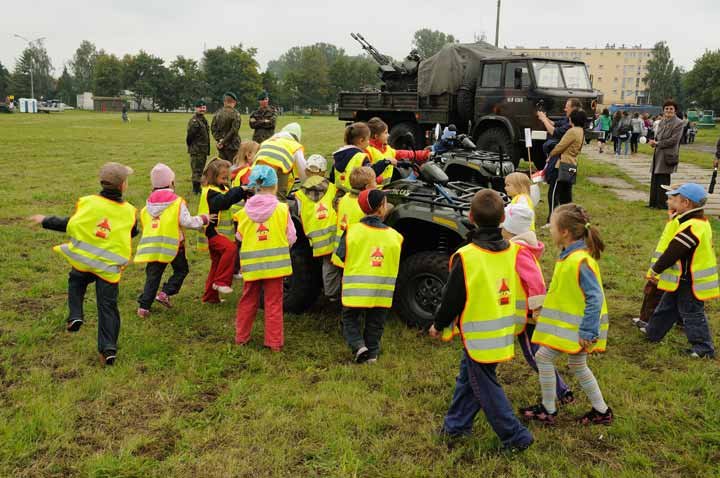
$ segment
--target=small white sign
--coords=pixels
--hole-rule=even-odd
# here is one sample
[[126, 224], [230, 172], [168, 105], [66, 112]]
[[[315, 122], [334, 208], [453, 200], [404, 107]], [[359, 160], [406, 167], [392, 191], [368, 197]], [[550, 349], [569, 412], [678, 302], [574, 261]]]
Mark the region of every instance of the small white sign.
[[525, 144], [526, 148], [532, 148], [532, 133], [531, 128], [525, 128], [524, 131], [525, 140]]
[[532, 130], [532, 135], [531, 135], [533, 140], [536, 140], [543, 141], [547, 140], [547, 131]]

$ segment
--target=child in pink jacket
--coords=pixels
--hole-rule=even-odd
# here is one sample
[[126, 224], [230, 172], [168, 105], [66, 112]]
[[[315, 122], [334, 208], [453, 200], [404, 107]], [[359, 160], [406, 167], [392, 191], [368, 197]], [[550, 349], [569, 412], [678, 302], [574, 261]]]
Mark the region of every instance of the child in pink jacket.
[[[518, 337], [524, 356], [528, 364], [537, 372], [538, 370], [534, 356], [539, 346], [532, 343], [532, 335], [535, 328], [536, 316], [544, 303], [546, 288], [539, 262], [544, 250], [544, 244], [537, 239], [535, 232], [530, 229], [534, 221], [534, 212], [525, 205], [517, 204], [510, 204], [505, 211], [505, 220], [502, 225], [502, 233], [504, 238], [521, 246], [516, 263], [516, 269], [520, 278], [523, 289], [527, 298], [526, 311], [527, 322], [523, 331]], [[568, 404], [574, 401], [573, 394], [557, 372], [557, 399], [564, 404]]]

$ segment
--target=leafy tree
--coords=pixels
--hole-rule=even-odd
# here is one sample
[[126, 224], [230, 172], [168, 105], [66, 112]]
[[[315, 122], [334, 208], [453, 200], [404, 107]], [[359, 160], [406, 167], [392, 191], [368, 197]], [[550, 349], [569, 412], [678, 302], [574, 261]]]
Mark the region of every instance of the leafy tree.
[[70, 63], [70, 67], [75, 80], [77, 91], [82, 92], [91, 91], [94, 85], [94, 70], [98, 54], [96, 47], [91, 41], [84, 40], [77, 49]]
[[123, 76], [125, 88], [132, 91], [138, 109], [143, 109], [142, 103], [143, 99], [147, 98], [151, 100], [153, 110], [154, 109], [158, 95], [161, 91], [161, 87], [167, 85], [166, 70], [163, 59], [149, 54], [142, 50], [136, 55], [127, 55], [123, 58], [124, 72]]
[[171, 75], [172, 89], [177, 97], [177, 105], [188, 109], [192, 108], [195, 101], [204, 97], [207, 92], [207, 84], [196, 60], [179, 56], [170, 64], [169, 71]]
[[432, 30], [428, 28], [423, 28], [415, 32], [413, 38], [413, 45], [422, 58], [428, 58], [436, 53], [446, 44], [451, 43], [455, 43], [458, 41], [453, 35], [444, 33], [436, 30]]
[[75, 81], [68, 71], [67, 67], [63, 67], [63, 72], [57, 82], [57, 86], [55, 94], [55, 98], [71, 106], [76, 106], [77, 92], [75, 85]]
[[331, 90], [329, 76], [329, 68], [325, 52], [322, 48], [315, 46], [301, 48], [299, 59], [299, 67], [287, 73], [284, 84], [292, 93], [293, 103], [297, 106], [314, 109], [330, 104]]
[[669, 48], [665, 41], [655, 43], [651, 58], [647, 63], [648, 72], [644, 78], [648, 91], [648, 99], [650, 104], [661, 105], [667, 98], [674, 98], [678, 91], [679, 85], [675, 84], [679, 76], [671, 56]]
[[4, 101], [5, 98], [11, 94], [10, 87], [10, 74], [8, 70], [3, 66], [0, 61], [0, 101]]
[[41, 39], [33, 42], [27, 47], [23, 51], [19, 59], [17, 60], [14, 72], [11, 77], [11, 88], [15, 95], [19, 97], [30, 97], [31, 93], [31, 81], [30, 72], [32, 68], [34, 92], [36, 98], [45, 98], [51, 95], [54, 90], [54, 80], [52, 76], [53, 66]]
[[255, 107], [257, 94], [261, 91], [262, 82], [255, 57], [258, 51], [254, 48], [245, 49], [240, 44], [227, 50], [222, 47], [218, 47], [205, 51], [201, 64], [207, 82], [211, 108], [216, 109], [221, 105], [224, 92], [233, 91], [238, 97], [238, 107]]
[[704, 108], [713, 110], [717, 112], [720, 111], [720, 50], [708, 51], [695, 61], [693, 68], [686, 74], [685, 81], [685, 85], [689, 99], [696, 102]]
[[96, 59], [93, 74], [93, 91], [96, 96], [115, 96], [119, 94], [123, 87], [123, 64], [121, 60], [113, 54], [107, 54], [103, 51], [100, 51]]

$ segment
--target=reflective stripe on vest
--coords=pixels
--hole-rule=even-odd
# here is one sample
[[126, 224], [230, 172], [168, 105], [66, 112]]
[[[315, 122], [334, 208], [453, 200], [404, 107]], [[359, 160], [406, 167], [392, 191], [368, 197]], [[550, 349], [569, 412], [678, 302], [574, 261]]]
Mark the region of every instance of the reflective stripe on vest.
[[[367, 151], [370, 158], [371, 164], [374, 164], [385, 159], [395, 159], [396, 155], [396, 150], [386, 144], [386, 149], [384, 153], [374, 146], [368, 146]], [[381, 189], [392, 181], [392, 177], [394, 172], [394, 168], [392, 164], [389, 164], [383, 171], [381, 175], [382, 182], [376, 186]]]
[[335, 249], [337, 222], [337, 214], [333, 206], [336, 189], [334, 185], [328, 184], [329, 188], [320, 200], [316, 202], [312, 201], [302, 190], [298, 191], [295, 196], [299, 203], [300, 218], [302, 223], [304, 232], [310, 243], [313, 251], [313, 257], [320, 257], [332, 254]]
[[181, 207], [184, 202], [182, 198], [178, 197], [156, 218], [151, 216], [147, 210], [147, 207], [143, 208], [140, 214], [143, 232], [135, 255], [134, 262], [139, 263], [155, 262], [170, 263], [177, 255], [180, 243], [180, 228], [179, 219]]
[[251, 220], [244, 208], [235, 216], [238, 222], [238, 230], [242, 236], [240, 255], [241, 272], [245, 281], [254, 281], [288, 276], [292, 274], [292, 267], [289, 244], [286, 231], [289, 218], [289, 210], [286, 203], [278, 203], [271, 216], [264, 223], [257, 223]]
[[[335, 238], [335, 250], [339, 247], [340, 241], [344, 232], [347, 230], [350, 225], [358, 223], [365, 215], [359, 205], [357, 196], [352, 193], [348, 193], [341, 198], [338, 204], [337, 217], [337, 222]], [[343, 263], [334, 252], [331, 258], [333, 264], [339, 267], [343, 267]]]
[[293, 139], [282, 137], [271, 137], [262, 143], [255, 157], [253, 164], [265, 164], [279, 170], [284, 174], [288, 174], [293, 170], [294, 160], [294, 155], [296, 151], [302, 148], [302, 145]]
[[[229, 240], [235, 242], [235, 230], [233, 222], [232, 214], [229, 209], [217, 212], [218, 216], [215, 227], [216, 232], [224, 236]], [[210, 185], [208, 186], [203, 186], [198, 206], [198, 215], [204, 214], [209, 215], [209, 206], [207, 198], [209, 189], [221, 194], [225, 194], [228, 190], [222, 190], [216, 186]], [[208, 240], [205, 234], [207, 226], [204, 226], [202, 231], [198, 232], [197, 247], [198, 250], [208, 250]]]
[[128, 202], [118, 203], [100, 196], [85, 196], [78, 200], [76, 211], [68, 222], [67, 232], [70, 237], [70, 242], [54, 247], [53, 250], [61, 255], [77, 270], [93, 273], [107, 282], [115, 283], [120, 280], [122, 271], [129, 262], [131, 255], [131, 234], [136, 218], [136, 209]]
[[346, 192], [350, 192], [352, 189], [350, 182], [350, 176], [353, 170], [357, 168], [362, 167], [364, 163], [368, 161], [368, 157], [366, 153], [362, 151], [359, 151], [353, 155], [347, 164], [343, 173], [335, 169], [334, 174], [336, 187]]
[[532, 338], [533, 343], [539, 344], [568, 353], [575, 354], [582, 350], [580, 343], [579, 328], [584, 316], [585, 304], [585, 295], [579, 284], [580, 267], [584, 261], [595, 275], [603, 293], [603, 301], [600, 315], [599, 338], [592, 351], [599, 352], [606, 350], [609, 325], [607, 303], [604, 292], [602, 279], [597, 262], [592, 258], [586, 249], [580, 249], [570, 253], [567, 257], [556, 262], [552, 280]]
[[347, 248], [346, 252], [345, 269], [342, 282], [342, 303], [344, 307], [358, 308], [391, 308], [399, 266], [403, 237], [392, 228], [376, 228], [360, 223], [349, 227], [347, 232], [346, 239]]

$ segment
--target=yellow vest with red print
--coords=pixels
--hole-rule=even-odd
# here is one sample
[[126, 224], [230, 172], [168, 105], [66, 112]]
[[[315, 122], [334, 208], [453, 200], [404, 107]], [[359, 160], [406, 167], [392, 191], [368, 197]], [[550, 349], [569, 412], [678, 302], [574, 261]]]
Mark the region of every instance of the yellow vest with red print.
[[344, 172], [340, 172], [336, 168], [334, 172], [335, 185], [337, 188], [346, 192], [350, 192], [352, 189], [350, 182], [350, 176], [353, 170], [362, 166], [366, 162], [368, 157], [366, 153], [361, 151], [359, 151], [353, 155], [347, 164]]
[[527, 205], [527, 206], [533, 213], [533, 219], [530, 230], [535, 231], [535, 207], [532, 198], [527, 194], [519, 194], [512, 198], [510, 204], [517, 204], [523, 199], [524, 199], [523, 203]]
[[[242, 178], [252, 167], [246, 166], [247, 167], [240, 168], [237, 173], [231, 184], [231, 187], [238, 187], [242, 186]], [[242, 201], [231, 205], [230, 210], [231, 215], [233, 215], [240, 211], [244, 206], [244, 201]]]
[[344, 307], [359, 308], [391, 308], [396, 280], [398, 272], [403, 238], [398, 232], [391, 228], [375, 228], [362, 223], [357, 223], [350, 226], [347, 231], [346, 238], [346, 254], [342, 285], [342, 303]]
[[[338, 247], [343, 234], [348, 228], [351, 225], [359, 222], [365, 215], [359, 205], [357, 196], [349, 192], [341, 198], [338, 204], [336, 233], [335, 240], [335, 250]], [[333, 253], [331, 260], [333, 264], [339, 267], [343, 267], [343, 263], [336, 254]]]
[[181, 228], [179, 220], [182, 205], [184, 201], [180, 196], [157, 217], [152, 217], [147, 210], [147, 206], [143, 208], [140, 215], [142, 227], [142, 235], [135, 255], [134, 262], [139, 263], [155, 262], [168, 263], [172, 262], [178, 253], [180, 244]]
[[[385, 152], [382, 152], [377, 148], [371, 145], [367, 147], [367, 152], [370, 158], [371, 164], [375, 164], [380, 161], [386, 159], [395, 159], [396, 150], [387, 144]], [[377, 187], [381, 189], [386, 186], [391, 182], [394, 170], [393, 164], [389, 164], [383, 171], [380, 177], [382, 181], [378, 183]]]
[[[713, 249], [711, 225], [707, 219], [690, 219], [680, 225], [679, 229], [672, 237], [687, 229], [691, 230], [699, 242], [690, 261], [690, 276], [692, 280], [692, 288], [694, 296], [699, 300], [706, 301], [720, 296], [720, 290], [718, 286], [718, 274], [716, 257]], [[657, 288], [664, 291], [671, 292], [677, 291], [682, 273], [682, 266], [680, 260], [672, 267], [662, 272]]]
[[337, 213], [333, 207], [333, 201], [337, 190], [333, 184], [329, 184], [328, 190], [320, 200], [316, 202], [312, 201], [302, 190], [296, 191], [295, 196], [299, 203], [300, 218], [303, 226], [303, 230], [311, 245], [313, 252], [313, 257], [320, 257], [332, 254], [335, 249], [337, 221]]
[[[234, 243], [235, 240], [234, 235], [235, 231], [232, 218], [232, 213], [228, 210], [218, 211], [218, 216], [216, 226], [216, 232], [224, 236]], [[224, 195], [228, 190], [223, 190], [216, 186], [212, 185], [203, 186], [198, 206], [198, 215], [209, 215], [209, 206], [207, 198], [209, 189]], [[205, 230], [207, 227], [206, 225], [198, 234], [197, 249], [203, 251], [208, 250], [208, 239], [205, 234]]]
[[108, 282], [113, 283], [119, 282], [123, 270], [131, 259], [131, 233], [136, 220], [137, 209], [128, 202], [119, 203], [98, 195], [83, 196], [78, 200], [76, 210], [67, 223], [67, 233], [70, 237], [70, 242], [53, 247], [53, 250], [62, 256], [77, 270], [91, 273]]
[[254, 281], [288, 276], [292, 274], [292, 269], [289, 242], [287, 236], [287, 224], [290, 219], [288, 206], [284, 203], [278, 203], [272, 215], [264, 223], [256, 223], [248, 216], [245, 209], [241, 210], [235, 217], [238, 224], [238, 231], [243, 236], [240, 251], [240, 263], [244, 281]]
[[580, 267], [585, 261], [597, 278], [603, 294], [598, 341], [593, 347], [592, 352], [602, 352], [606, 350], [609, 325], [608, 311], [601, 274], [596, 260], [592, 258], [586, 249], [580, 249], [570, 253], [567, 257], [556, 262], [551, 283], [533, 335], [532, 342], [571, 354], [575, 354], [581, 351], [579, 332], [579, 328], [583, 318], [586, 304], [584, 292], [580, 286]]

